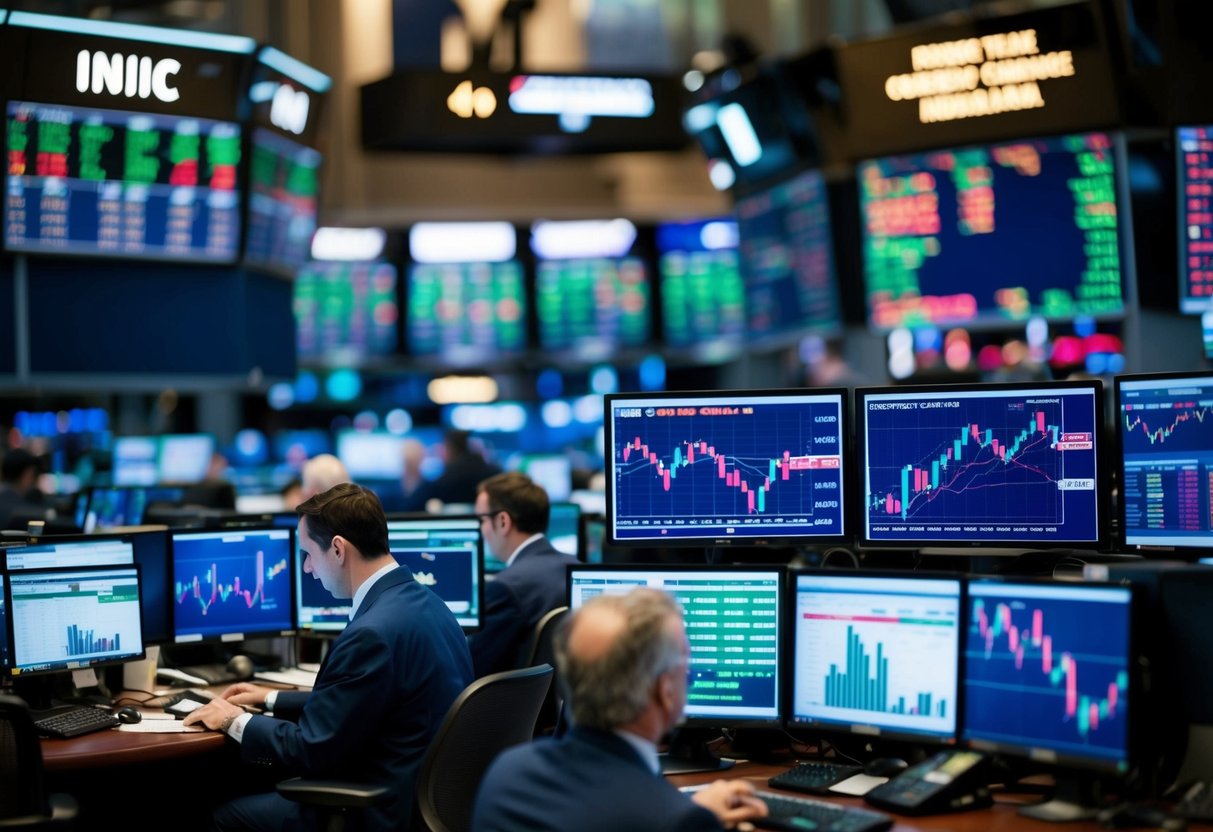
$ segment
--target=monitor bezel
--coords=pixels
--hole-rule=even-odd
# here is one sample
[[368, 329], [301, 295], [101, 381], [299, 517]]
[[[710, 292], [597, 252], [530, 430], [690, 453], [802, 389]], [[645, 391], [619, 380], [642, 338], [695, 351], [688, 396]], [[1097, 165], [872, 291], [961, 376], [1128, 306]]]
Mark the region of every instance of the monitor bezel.
[[[945, 571], [935, 572], [883, 570], [838, 570], [821, 567], [789, 569], [786, 611], [788, 634], [786, 640], [783, 708], [787, 730], [825, 734], [871, 737], [876, 740], [944, 747], [958, 745], [962, 730], [964, 685], [963, 674], [963, 645], [961, 641], [967, 590], [965, 577], [962, 573]], [[923, 581], [957, 581], [957, 635], [955, 677], [957, 686], [954, 696], [954, 729], [949, 736], [934, 733], [815, 718], [798, 719], [795, 713], [797, 637], [796, 616], [800, 577], [822, 577], [826, 578]]]
[[[855, 389], [853, 432], [853, 497], [857, 543], [859, 548], [877, 550], [899, 550], [933, 548], [957, 548], [979, 554], [982, 548], [1007, 547], [1044, 551], [1056, 549], [1104, 550], [1109, 546], [1110, 497], [1109, 440], [1105, 424], [1104, 393], [1103, 382], [1098, 379], [1022, 382], [984, 382], [953, 384], [912, 384], [893, 386], [860, 387]], [[1019, 540], [1012, 538], [993, 538], [976, 541], [958, 539], [906, 538], [893, 541], [872, 539], [868, 533], [867, 500], [866, 436], [865, 407], [868, 396], [893, 394], [907, 397], [919, 394], [946, 394], [950, 392], [1014, 393], [1029, 390], [1051, 391], [1078, 390], [1093, 390], [1095, 460], [1096, 540]]]
[[[1101, 590], [1122, 590], [1128, 593], [1128, 637], [1126, 670], [1129, 680], [1129, 708], [1126, 727], [1124, 764], [1108, 764], [1075, 755], [1060, 753], [1049, 749], [983, 739], [974, 741], [968, 734], [967, 709], [968, 705], [967, 688], [962, 701], [965, 709], [960, 715], [960, 743], [962, 747], [994, 755], [1019, 759], [1060, 771], [1082, 771], [1119, 777], [1128, 776], [1141, 763], [1142, 729], [1147, 721], [1139, 711], [1143, 704], [1144, 688], [1140, 671], [1142, 660], [1139, 630], [1144, 599], [1140, 588], [1131, 583], [1106, 581], [1059, 581], [1040, 577], [970, 575], [966, 580], [965, 607], [962, 611], [963, 638], [967, 642], [973, 598], [971, 585], [983, 583], [1012, 586], [1049, 587], [1070, 591]], [[968, 674], [966, 643], [961, 643], [961, 685], [965, 687]]]
[[[798, 388], [739, 390], [660, 391], [649, 393], [613, 393], [604, 395], [605, 494], [606, 502], [604, 518], [606, 529], [604, 546], [631, 548], [662, 547], [712, 547], [799, 546], [803, 547], [826, 546], [849, 543], [853, 535], [853, 509], [850, 505], [847, 478], [853, 476], [853, 465], [849, 462], [854, 450], [851, 434], [851, 399], [849, 389], [842, 387]], [[800, 535], [782, 534], [724, 537], [714, 534], [666, 538], [618, 538], [614, 521], [616, 492], [614, 470], [614, 422], [612, 418], [612, 406], [617, 402], [666, 398], [671, 400], [740, 399], [784, 398], [797, 396], [816, 397], [838, 396], [839, 400], [840, 482], [838, 497], [842, 502], [840, 513], [841, 532], [833, 535]]]
[[613, 563], [591, 564], [579, 562], [565, 566], [565, 597], [567, 606], [572, 610], [573, 575], [580, 573], [600, 573], [734, 574], [772, 573], [777, 579], [776, 620], [776, 641], [775, 717], [761, 717], [691, 714], [684, 709], [684, 724], [688, 727], [754, 728], [783, 727], [786, 713], [784, 692], [787, 667], [785, 656], [788, 634], [787, 600], [789, 591], [788, 570], [786, 564], [635, 564]]
[[[178, 528], [169, 531], [168, 552], [168, 579], [170, 614], [169, 619], [170, 641], [165, 643], [176, 645], [195, 644], [233, 643], [255, 638], [267, 638], [291, 636], [298, 631], [297, 611], [294, 602], [296, 576], [292, 567], [297, 550], [296, 530], [271, 527], [245, 527], [223, 530], [199, 528]], [[251, 534], [260, 533], [288, 533], [288, 579], [289, 583], [288, 598], [289, 628], [263, 628], [213, 634], [180, 633], [177, 612], [178, 603], [175, 596], [177, 557], [176, 552], [177, 538], [184, 536], [221, 536], [225, 531], [231, 533]]]
[[122, 571], [134, 571], [138, 598], [137, 608], [139, 619], [139, 652], [113, 656], [74, 664], [67, 661], [57, 662], [52, 666], [40, 666], [30, 669], [23, 669], [16, 659], [15, 617], [12, 604], [12, 573], [6, 573], [8, 580], [3, 581], [3, 601], [5, 608], [4, 625], [7, 631], [9, 662], [3, 669], [4, 677], [14, 681], [30, 677], [55, 673], [65, 673], [102, 667], [124, 664], [145, 659], [148, 645], [144, 638], [142, 571], [140, 564], [133, 563], [123, 565], [30, 569], [15, 573], [22, 577], [61, 574], [100, 573]]

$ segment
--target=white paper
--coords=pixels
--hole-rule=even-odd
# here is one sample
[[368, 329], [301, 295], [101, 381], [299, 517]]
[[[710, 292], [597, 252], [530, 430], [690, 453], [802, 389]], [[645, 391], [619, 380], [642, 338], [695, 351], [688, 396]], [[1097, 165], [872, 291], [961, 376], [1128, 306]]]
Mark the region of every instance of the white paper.
[[889, 778], [872, 776], [860, 773], [828, 787], [828, 792], [853, 796], [861, 796], [877, 786], [888, 782]]
[[131, 724], [120, 724], [117, 729], [124, 732], [143, 733], [187, 733], [200, 732], [206, 730], [202, 725], [195, 725], [186, 727], [181, 720], [149, 719], [145, 718], [142, 722]]

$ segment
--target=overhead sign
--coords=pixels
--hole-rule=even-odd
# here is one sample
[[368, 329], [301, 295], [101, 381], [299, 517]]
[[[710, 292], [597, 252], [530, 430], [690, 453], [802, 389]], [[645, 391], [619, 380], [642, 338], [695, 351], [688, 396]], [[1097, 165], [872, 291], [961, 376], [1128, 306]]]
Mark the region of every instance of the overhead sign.
[[[813, 111], [819, 122], [831, 121], [845, 151], [852, 160], [915, 150], [1018, 137], [1117, 127], [1121, 117], [1103, 20], [1095, 3], [1078, 2], [1002, 17], [975, 18], [959, 24], [915, 30], [911, 33], [846, 45], [836, 50], [836, 77], [826, 80], [839, 86], [837, 101]], [[802, 90], [820, 90], [823, 79], [805, 74], [796, 81]]]
[[323, 73], [272, 47], [265, 46], [258, 54], [249, 91], [249, 98], [253, 108], [252, 120], [254, 124], [280, 131], [285, 137], [303, 140], [314, 147], [321, 99], [331, 86], [331, 79]]
[[502, 73], [480, 72], [448, 73], [432, 70], [407, 70], [362, 87], [362, 122], [364, 147], [368, 149], [549, 154], [681, 149], [689, 141], [680, 124], [683, 90], [675, 76], [627, 76]]

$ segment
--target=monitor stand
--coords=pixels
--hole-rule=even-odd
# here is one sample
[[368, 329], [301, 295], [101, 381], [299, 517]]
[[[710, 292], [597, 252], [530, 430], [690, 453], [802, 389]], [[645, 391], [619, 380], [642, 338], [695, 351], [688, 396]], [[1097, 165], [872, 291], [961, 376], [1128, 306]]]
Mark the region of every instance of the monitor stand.
[[1071, 822], [1094, 819], [1098, 813], [1099, 786], [1094, 780], [1070, 778], [1059, 779], [1052, 796], [1048, 801], [1019, 808], [1017, 814], [1037, 820], [1049, 822]]
[[721, 771], [729, 769], [735, 764], [733, 760], [722, 759], [709, 746], [709, 742], [719, 736], [718, 732], [703, 729], [687, 728], [680, 728], [675, 730], [671, 738], [668, 752], [660, 755], [662, 773], [666, 775]]

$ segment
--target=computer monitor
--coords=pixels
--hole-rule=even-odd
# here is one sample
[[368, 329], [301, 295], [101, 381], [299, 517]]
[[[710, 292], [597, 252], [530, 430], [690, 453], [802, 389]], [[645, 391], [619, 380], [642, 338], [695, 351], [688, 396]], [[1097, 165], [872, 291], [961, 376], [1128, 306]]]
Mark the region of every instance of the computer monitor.
[[782, 618], [785, 572], [783, 567], [687, 566], [602, 566], [574, 565], [568, 567], [570, 607], [575, 610], [593, 596], [615, 593], [624, 594], [636, 587], [646, 586], [670, 593], [683, 608], [691, 651], [686, 710], [688, 724], [719, 726], [779, 725], [780, 721]]
[[206, 434], [161, 435], [158, 461], [159, 481], [174, 483], [196, 483], [204, 480], [216, 449], [215, 437]]
[[574, 503], [564, 502], [553, 502], [550, 506], [549, 524], [546, 536], [554, 548], [566, 554], [581, 558], [581, 534], [580, 530], [581, 512], [580, 506]]
[[7, 568], [11, 571], [21, 571], [29, 569], [68, 568], [138, 564], [140, 571], [143, 640], [145, 644], [161, 644], [173, 641], [170, 624], [168, 531], [160, 529], [128, 532], [118, 535], [86, 535], [33, 537], [26, 546], [7, 550]]
[[352, 480], [359, 482], [366, 480], [400, 480], [403, 473], [403, 436], [384, 432], [369, 432], [354, 430], [344, 430], [338, 433], [336, 454], [345, 466]]
[[1213, 208], [1213, 194], [1209, 190], [1209, 181], [1213, 174], [1213, 126], [1179, 126], [1176, 131], [1176, 151], [1179, 255], [1180, 307], [1184, 313], [1200, 313], [1213, 310], [1213, 218], [1210, 213]]
[[741, 274], [738, 250], [738, 223], [734, 217], [662, 224], [657, 227], [663, 339], [670, 348], [703, 350], [720, 349], [723, 355], [730, 355], [728, 347], [743, 342], [746, 326], [745, 288]]
[[518, 464], [518, 469], [527, 475], [547, 493], [551, 501], [565, 501], [569, 499], [572, 491], [572, 461], [566, 453], [533, 453], [523, 455]]
[[842, 327], [829, 204], [825, 179], [819, 171], [810, 170], [737, 201], [740, 264], [744, 281], [748, 340], [758, 345], [798, 340], [807, 330], [829, 335]]
[[412, 356], [430, 357], [461, 366], [478, 364], [504, 354], [517, 355], [527, 348], [527, 297], [523, 266], [516, 260], [510, 259], [502, 262], [452, 263], [417, 263], [410, 267], [408, 275], [406, 346]]
[[289, 635], [294, 631], [292, 574], [293, 534], [289, 529], [237, 529], [214, 532], [173, 532], [171, 538], [174, 642], [237, 641], [257, 636]]
[[7, 677], [12, 665], [11, 653], [8, 634], [9, 630], [7, 592], [5, 586], [5, 574], [0, 571], [0, 673]]
[[583, 537], [584, 543], [582, 560], [590, 564], [600, 564], [606, 561], [604, 551], [606, 536], [606, 526], [605, 519], [600, 515], [593, 515], [583, 514], [582, 518], [583, 524]]
[[118, 527], [139, 525], [143, 523], [145, 511], [150, 503], [159, 502], [179, 504], [185, 499], [185, 489], [176, 487], [125, 486], [95, 486], [89, 489], [87, 506], [81, 526], [86, 533]]
[[606, 482], [608, 538], [613, 545], [744, 545], [777, 541], [801, 544], [840, 542], [846, 539], [845, 504], [846, 488], [847, 390], [821, 388], [809, 390], [721, 391], [609, 394], [605, 397]]
[[1132, 629], [1132, 587], [1066, 582], [1001, 581], [992, 579], [971, 579], [968, 584], [968, 615], [965, 624], [963, 741], [975, 749], [1023, 757], [1060, 766], [1124, 774], [1132, 765], [1131, 729], [1135, 656]]
[[158, 462], [159, 448], [159, 441], [157, 437], [149, 436], [129, 436], [115, 438], [112, 455], [113, 485], [124, 486], [146, 486], [155, 485], [159, 478]]
[[[409, 568], [418, 582], [428, 586], [441, 597], [463, 628], [469, 632], [483, 626], [484, 591], [483, 546], [478, 519], [417, 515], [406, 519], [389, 519], [388, 524], [389, 550], [398, 563]], [[302, 572], [303, 552], [299, 550], [296, 561], [297, 582], [296, 597], [297, 618], [301, 629], [334, 632], [343, 630], [349, 621], [351, 606], [348, 600], [335, 598], [311, 575]]]
[[483, 625], [483, 609], [484, 574], [481, 567], [483, 543], [478, 518], [454, 518], [443, 517], [388, 521], [389, 549], [398, 563], [409, 568], [418, 582], [431, 588], [444, 602], [465, 630], [477, 630]]
[[792, 573], [794, 599], [793, 652], [789, 725], [930, 743], [954, 743], [958, 736], [959, 670], [962, 582], [959, 577], [935, 577], [815, 571]]
[[1203, 422], [1213, 411], [1213, 372], [1124, 375], [1115, 378], [1117, 432], [1119, 443], [1121, 526], [1124, 546], [1133, 550], [1165, 550], [1194, 558], [1205, 554], [1213, 544], [1213, 519], [1210, 515], [1211, 496], [1210, 475], [1213, 470], [1213, 418], [1207, 428]]
[[1113, 137], [1103, 132], [1001, 142], [862, 162], [857, 173], [863, 232], [863, 261], [870, 326], [877, 329], [931, 325], [1003, 326], [1035, 316], [1068, 321], [1077, 316], [1120, 317], [1124, 310], [1124, 284], [1133, 259], [1121, 250], [1129, 235], [1126, 205], [1120, 204], [1120, 151]]
[[140, 607], [140, 586], [138, 566], [129, 565], [11, 572], [7, 577], [6, 593], [12, 636], [9, 674], [14, 677], [30, 674], [79, 669], [139, 659], [144, 656]]
[[955, 546], [1064, 547], [1101, 548], [1106, 541], [1108, 479], [1101, 456], [1102, 386], [1098, 380], [1085, 381], [857, 388], [856, 393], [856, 448], [864, 506], [860, 545], [908, 547]]

